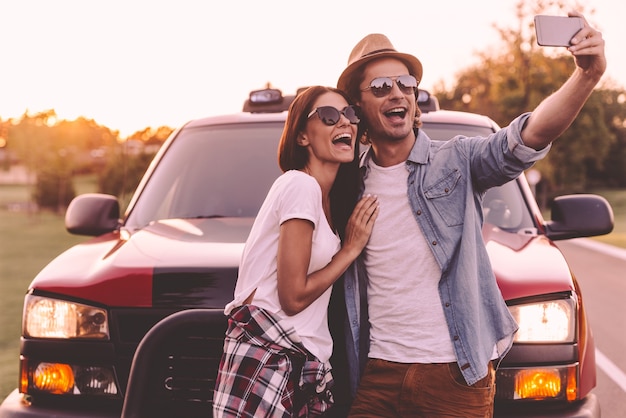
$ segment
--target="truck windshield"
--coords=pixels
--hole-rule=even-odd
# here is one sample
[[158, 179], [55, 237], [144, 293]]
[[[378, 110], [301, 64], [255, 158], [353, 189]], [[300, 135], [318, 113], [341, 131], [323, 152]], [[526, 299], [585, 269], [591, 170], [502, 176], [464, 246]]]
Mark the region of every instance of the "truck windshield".
[[[159, 161], [128, 216], [126, 228], [137, 229], [159, 220], [222, 217], [255, 217], [271, 185], [281, 173], [277, 160], [277, 147], [283, 127], [283, 122], [266, 122], [205, 126], [182, 129]], [[506, 185], [489, 190], [484, 199], [485, 218], [489, 222], [503, 229], [513, 231], [534, 227], [516, 181]], [[423, 128], [432, 139], [446, 140], [458, 134], [486, 136], [493, 132], [488, 127], [439, 123], [426, 123]]]
[[277, 160], [277, 147], [284, 124], [278, 122], [264, 123], [207, 126], [182, 129], [159, 162], [129, 215], [126, 226], [132, 229], [139, 228], [161, 219], [219, 217], [255, 217], [273, 181], [281, 174]]

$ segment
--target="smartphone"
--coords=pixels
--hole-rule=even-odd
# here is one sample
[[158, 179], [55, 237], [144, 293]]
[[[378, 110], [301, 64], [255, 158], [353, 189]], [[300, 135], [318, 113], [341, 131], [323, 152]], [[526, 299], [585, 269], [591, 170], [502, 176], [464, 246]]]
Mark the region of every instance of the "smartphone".
[[578, 17], [540, 15], [536, 15], [534, 19], [535, 27], [537, 38], [537, 43], [541, 46], [568, 47], [572, 38], [584, 26], [582, 18]]

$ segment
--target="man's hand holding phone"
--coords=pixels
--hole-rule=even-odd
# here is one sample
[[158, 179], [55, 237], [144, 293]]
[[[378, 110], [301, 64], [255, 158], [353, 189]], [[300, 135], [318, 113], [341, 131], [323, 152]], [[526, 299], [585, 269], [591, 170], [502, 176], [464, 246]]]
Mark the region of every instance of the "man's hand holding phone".
[[538, 44], [542, 46], [556, 46], [567, 47], [568, 51], [574, 56], [577, 67], [582, 70], [582, 76], [595, 85], [604, 73], [606, 69], [605, 43], [601, 32], [590, 26], [584, 16], [578, 12], [570, 12], [567, 17], [563, 16], [555, 16], [539, 15], [535, 16], [535, 25]]
[[571, 46], [571, 40], [584, 26], [584, 22], [582, 18], [577, 16], [560, 16], [538, 15], [534, 18], [537, 41], [540, 46], [565, 47]]

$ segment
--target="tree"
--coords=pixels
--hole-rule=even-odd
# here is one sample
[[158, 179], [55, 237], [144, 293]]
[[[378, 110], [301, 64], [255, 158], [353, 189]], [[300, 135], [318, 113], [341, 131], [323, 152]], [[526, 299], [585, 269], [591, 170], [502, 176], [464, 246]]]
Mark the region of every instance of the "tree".
[[46, 166], [38, 168], [37, 173], [37, 180], [35, 184], [32, 197], [39, 207], [56, 211], [59, 213], [63, 213], [65, 209], [76, 195], [76, 192], [72, 180], [72, 176], [63, 167], [63, 161], [62, 157], [54, 161], [50, 161]]
[[[576, 67], [573, 58], [561, 49], [540, 47], [536, 43], [533, 21], [534, 14], [564, 14], [563, 5], [558, 2], [540, 1], [533, 3], [521, 0], [516, 5], [517, 28], [501, 28], [495, 27], [501, 38], [502, 48], [491, 48], [479, 54], [479, 64], [467, 68], [458, 73], [456, 84], [448, 91], [441, 82], [433, 92], [439, 99], [442, 107], [485, 114], [491, 117], [501, 126], [505, 126], [514, 118], [524, 112], [531, 111], [545, 98], [561, 86]], [[616, 102], [615, 93], [606, 93], [598, 89], [592, 95], [573, 124], [561, 137], [546, 158], [535, 165], [542, 175], [542, 191], [551, 194], [566, 191], [581, 191], [589, 186], [589, 179], [605, 170], [609, 153], [616, 142], [616, 132], [610, 128], [610, 122], [615, 112], [611, 112], [611, 118], [607, 114], [607, 96]], [[577, 10], [585, 10], [579, 6]]]
[[90, 171], [94, 167], [90, 154], [93, 149], [112, 146], [117, 143], [118, 134], [103, 126], [98, 125], [94, 121], [82, 117], [72, 121], [58, 121], [54, 109], [30, 115], [27, 111], [18, 121], [12, 121], [7, 130], [6, 147], [14, 153], [30, 173], [34, 173], [36, 181], [32, 191], [32, 198], [40, 207], [62, 211], [75, 195], [73, 177], [79, 171]]
[[123, 203], [128, 203], [130, 199], [130, 195], [134, 192], [147, 168], [154, 157], [153, 153], [140, 152], [136, 154], [126, 153], [122, 144], [108, 160], [107, 163], [98, 179], [98, 187], [100, 192], [114, 195], [121, 199]]
[[609, 149], [608, 155], [600, 169], [596, 167], [589, 167], [588, 171], [590, 183], [596, 187], [613, 187], [622, 188], [626, 186], [626, 92], [623, 88], [613, 85], [609, 82], [605, 87], [597, 91], [597, 97], [601, 104], [604, 111], [604, 120], [612, 139]]
[[[148, 127], [130, 135], [110, 154], [106, 164], [98, 179], [99, 190], [104, 193], [112, 194], [118, 196], [124, 203], [128, 203], [130, 196], [137, 186], [157, 151], [174, 129], [166, 126], [155, 128]], [[137, 148], [130, 147], [132, 143], [141, 145]]]

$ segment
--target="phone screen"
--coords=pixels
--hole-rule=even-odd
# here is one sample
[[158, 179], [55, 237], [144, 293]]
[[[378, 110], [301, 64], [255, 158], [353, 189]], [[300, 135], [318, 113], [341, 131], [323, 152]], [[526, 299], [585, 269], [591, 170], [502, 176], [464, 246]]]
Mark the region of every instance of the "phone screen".
[[545, 46], [568, 47], [572, 38], [579, 30], [583, 28], [583, 20], [579, 17], [555, 16], [541, 15], [535, 16], [535, 28], [537, 37], [537, 41], [540, 46]]

